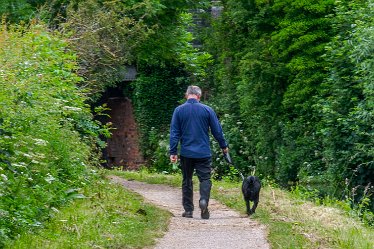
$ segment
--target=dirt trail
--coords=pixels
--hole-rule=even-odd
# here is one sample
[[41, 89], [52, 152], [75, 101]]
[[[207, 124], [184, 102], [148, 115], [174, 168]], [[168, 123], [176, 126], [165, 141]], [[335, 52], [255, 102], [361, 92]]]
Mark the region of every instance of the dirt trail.
[[195, 209], [194, 218], [185, 218], [181, 217], [183, 210], [181, 203], [181, 189], [177, 188], [173, 188], [165, 185], [150, 184], [134, 181], [129, 181], [116, 176], [111, 176], [110, 179], [114, 182], [122, 184], [124, 187], [140, 194], [148, 201], [160, 207], [169, 211], [173, 214], [167, 233], [162, 238], [158, 239], [155, 249], [175, 249], [179, 248], [194, 249], [221, 249], [270, 248], [266, 238], [266, 228], [246, 216], [242, 216], [237, 212], [230, 209], [211, 198], [209, 205], [210, 215], [210, 220], [204, 220], [200, 218], [200, 211], [198, 207], [198, 202], [199, 194], [195, 192], [194, 197]]

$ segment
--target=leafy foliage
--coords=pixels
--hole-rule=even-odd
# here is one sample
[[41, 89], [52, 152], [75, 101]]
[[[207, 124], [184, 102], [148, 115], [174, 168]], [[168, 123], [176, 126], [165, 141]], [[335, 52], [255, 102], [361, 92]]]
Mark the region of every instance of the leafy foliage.
[[10, 0], [5, 0], [0, 2], [0, 16], [4, 16], [6, 17], [8, 21], [13, 22], [24, 21], [28, 21], [34, 14], [34, 7], [29, 1], [25, 0], [16, 0], [18, 1]]
[[65, 32], [71, 34], [71, 39], [74, 49], [78, 52], [80, 68], [79, 74], [85, 78], [85, 86], [96, 99], [108, 86], [113, 86], [122, 81], [127, 65], [137, 65], [140, 73], [146, 64], [148, 68], [153, 65], [157, 68], [172, 64], [183, 65], [198, 76], [204, 74], [203, 65], [209, 62], [209, 55], [196, 51], [189, 42], [192, 38], [191, 34], [186, 30], [191, 21], [191, 16], [185, 13], [186, 9], [192, 7], [189, 1], [178, 1], [172, 2], [148, 0], [140, 1], [112, 1], [90, 0], [75, 4], [71, 4], [67, 14], [67, 22], [63, 24]]
[[[312, 104], [308, 102], [315, 91], [324, 69], [323, 61], [317, 56], [323, 53], [323, 42], [328, 41], [329, 23], [324, 16], [331, 8], [331, 1], [322, 2], [318, 5], [299, 1], [277, 1], [273, 2], [257, 1], [224, 1], [224, 12], [220, 18], [213, 21], [213, 33], [214, 41], [207, 37], [209, 48], [213, 51], [218, 51], [217, 58], [219, 63], [216, 77], [220, 82], [218, 86], [220, 94], [228, 96], [227, 102], [233, 102], [238, 122], [243, 123], [244, 135], [248, 141], [242, 151], [252, 154], [250, 164], [255, 164], [259, 174], [277, 176], [285, 181], [297, 179], [297, 173], [300, 166], [298, 158], [303, 157], [307, 160], [316, 160], [309, 158], [311, 146], [307, 142], [311, 138], [304, 138], [305, 130], [305, 123], [311, 118], [308, 114]], [[227, 113], [230, 108], [224, 107]]]
[[68, 50], [66, 42], [57, 34], [48, 32], [44, 26], [39, 24], [34, 24], [29, 29], [2, 26], [0, 32], [0, 122], [0, 216], [0, 238], [1, 243], [10, 238], [14, 238], [20, 233], [31, 228], [40, 227], [52, 209], [79, 195], [75, 195], [80, 187], [87, 183], [89, 179], [89, 172], [87, 168], [93, 152], [95, 139], [100, 131], [100, 125], [93, 122], [89, 106], [83, 102], [87, 99], [75, 85], [83, 79], [74, 74], [77, 67], [75, 54]]
[[355, 190], [355, 197], [351, 200], [360, 202], [367, 194], [372, 195], [372, 182], [374, 169], [372, 143], [373, 145], [373, 94], [372, 90], [373, 82], [373, 56], [374, 47], [373, 42], [374, 32], [373, 28], [374, 19], [371, 14], [373, 10], [373, 1], [359, 2], [339, 3], [336, 8], [337, 15], [334, 26], [338, 33], [328, 47], [326, 55], [329, 63], [329, 76], [325, 79], [323, 90], [323, 97], [316, 106], [322, 116], [319, 132], [322, 134], [324, 147], [323, 154], [327, 168], [326, 172], [340, 188], [346, 184]]
[[[72, 4], [68, 10], [67, 21], [63, 26], [65, 32], [71, 34], [71, 44], [77, 52], [79, 57], [79, 69], [78, 73], [85, 78], [85, 86], [91, 95], [101, 93], [107, 86], [112, 86], [121, 81], [127, 65], [133, 64], [136, 56], [134, 51], [136, 47], [143, 42], [149, 34], [153, 32], [151, 28], [149, 31], [143, 19], [148, 15], [147, 11], [150, 11], [147, 4], [138, 3], [134, 5], [130, 3], [123, 3], [89, 0], [78, 4], [77, 9]], [[144, 17], [138, 17], [140, 13], [144, 14]]]
[[[221, 1], [224, 9], [220, 18], [211, 18], [212, 28], [207, 28], [204, 43], [206, 49], [211, 52], [215, 60], [210, 86], [214, 96], [211, 101], [220, 113], [226, 135], [232, 148], [233, 158], [241, 169], [256, 167], [256, 174], [273, 177], [281, 184], [285, 186], [299, 182], [311, 188], [318, 188], [324, 194], [344, 196], [343, 190], [347, 180], [351, 189], [356, 190], [356, 196], [352, 202], [360, 202], [361, 198], [372, 197], [371, 182], [373, 178], [372, 123], [372, 70], [372, 1], [275, 1], [235, 1]], [[223, 113], [230, 113], [228, 121]], [[334, 182], [330, 187], [325, 181]]]
[[80, 0], [54, 0], [50, 1], [44, 0], [4, 0], [0, 2], [0, 16], [5, 17], [6, 21], [12, 23], [27, 23], [35, 18], [41, 18], [51, 26], [58, 26], [59, 22], [66, 17], [66, 7], [71, 3], [76, 5]]
[[174, 108], [178, 103], [183, 95], [178, 93], [183, 93], [187, 87], [189, 82], [187, 72], [182, 69], [184, 68], [176, 68], [171, 65], [163, 67], [154, 67], [156, 66], [141, 69], [142, 73], [134, 83], [134, 107], [136, 116], [142, 137], [143, 152], [146, 157], [150, 157], [157, 150], [158, 142], [153, 138], [157, 134], [167, 133], [171, 116]]

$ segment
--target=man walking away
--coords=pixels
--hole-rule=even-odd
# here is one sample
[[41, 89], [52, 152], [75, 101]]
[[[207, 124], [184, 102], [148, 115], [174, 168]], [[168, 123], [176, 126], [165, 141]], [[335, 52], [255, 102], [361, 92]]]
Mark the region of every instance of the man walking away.
[[195, 169], [200, 183], [200, 195], [199, 206], [201, 210], [201, 219], [209, 219], [210, 215], [208, 209], [211, 188], [212, 184], [211, 179], [211, 170], [212, 158], [209, 140], [209, 130], [218, 142], [220, 147], [224, 153], [228, 153], [228, 146], [226, 141], [220, 124], [216, 114], [212, 108], [201, 103], [200, 104], [201, 90], [198, 86], [188, 86], [186, 93], [186, 97], [187, 101], [183, 104], [175, 108], [172, 118], [170, 130], [170, 159], [173, 164], [178, 161], [177, 149], [179, 141], [181, 145], [180, 152], [180, 163], [183, 177], [182, 186], [182, 202], [184, 209], [183, 217], [192, 218], [194, 209], [193, 198], [193, 190], [192, 177]]

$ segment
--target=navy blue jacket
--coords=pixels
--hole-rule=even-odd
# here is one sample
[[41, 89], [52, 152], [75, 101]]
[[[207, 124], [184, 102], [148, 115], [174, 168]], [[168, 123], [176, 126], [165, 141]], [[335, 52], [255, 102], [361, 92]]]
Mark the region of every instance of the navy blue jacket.
[[211, 107], [203, 104], [194, 98], [190, 98], [183, 104], [177, 107], [174, 111], [171, 123], [170, 132], [170, 155], [177, 155], [177, 149], [179, 141], [181, 142], [181, 148], [180, 155], [189, 158], [204, 158], [211, 157], [211, 152], [209, 142], [209, 129], [219, 144], [222, 149], [227, 147], [227, 143], [224, 137], [223, 131], [216, 114]]

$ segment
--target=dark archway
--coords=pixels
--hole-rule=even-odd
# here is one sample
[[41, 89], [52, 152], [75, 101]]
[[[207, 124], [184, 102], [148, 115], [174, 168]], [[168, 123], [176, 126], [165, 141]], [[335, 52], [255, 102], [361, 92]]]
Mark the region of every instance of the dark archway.
[[110, 117], [105, 122], [111, 122], [113, 128], [111, 137], [107, 141], [107, 146], [103, 152], [106, 163], [109, 168], [116, 167], [122, 167], [125, 169], [138, 169], [140, 165], [144, 163], [144, 160], [140, 150], [138, 130], [133, 111], [132, 101], [126, 96], [124, 96], [124, 89], [120, 86], [112, 88], [108, 88], [100, 100], [101, 103], [106, 103], [109, 109], [108, 113]]

